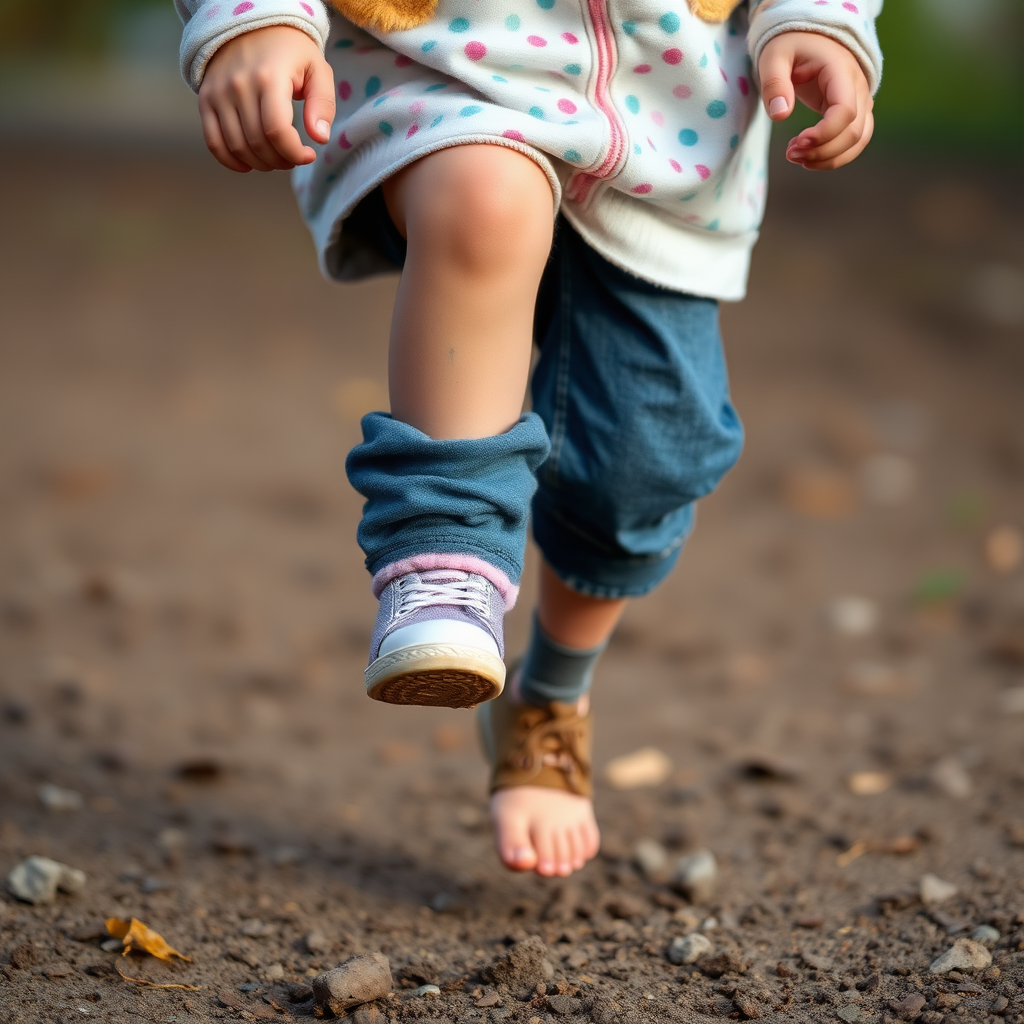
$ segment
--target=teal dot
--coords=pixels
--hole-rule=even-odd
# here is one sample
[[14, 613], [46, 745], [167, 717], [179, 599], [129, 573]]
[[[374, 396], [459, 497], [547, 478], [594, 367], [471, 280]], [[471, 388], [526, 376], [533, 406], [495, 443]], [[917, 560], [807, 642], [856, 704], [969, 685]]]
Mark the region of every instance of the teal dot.
[[699, 137], [697, 132], [691, 129], [684, 129], [679, 132], [678, 138], [680, 143], [685, 146], [692, 146], [697, 144]]
[[549, 10], [553, 8], [555, 4], [555, 0], [536, 0], [539, 7], [544, 10]]
[[460, 33], [467, 31], [470, 27], [470, 23], [468, 19], [461, 17], [453, 19], [450, 23], [448, 27], [451, 32]]
[[574, 76], [581, 75], [582, 69], [579, 64], [571, 63], [564, 66], [563, 71], [567, 74]]
[[573, 149], [568, 149], [564, 152], [563, 157], [566, 161], [575, 162], [581, 162], [583, 158], [577, 150]]
[[534, 106], [529, 109], [529, 114], [535, 118], [540, 119], [544, 119], [544, 112], [542, 108], [538, 106]]
[[510, 31], [518, 31], [521, 25], [521, 20], [519, 16], [513, 13], [507, 16], [504, 23], [506, 28]]
[[431, 128], [435, 127], [440, 124], [443, 119], [444, 115], [439, 115], [434, 118], [430, 125]]
[[709, 231], [715, 231], [719, 229], [720, 223], [719, 219], [715, 219], [706, 226]]
[[681, 22], [679, 16], [674, 12], [667, 12], [659, 18], [659, 26], [667, 33], [671, 34], [679, 30]]
[[632, 36], [636, 32], [637, 26], [635, 22], [629, 20], [622, 22], [621, 26], [623, 30], [627, 35]]
[[535, 86], [535, 90], [547, 93], [549, 93], [552, 91], [548, 88], [539, 86]]
[[638, 114], [640, 109], [640, 100], [634, 95], [627, 95], [625, 98], [625, 104], [630, 113], [634, 114]]
[[379, 130], [386, 136], [391, 136], [394, 130], [393, 126], [388, 121], [380, 121], [378, 125]]
[[350, 48], [354, 45], [354, 41], [349, 39], [339, 39], [335, 44], [335, 49], [345, 49]]
[[682, 201], [686, 202], [691, 201], [696, 198], [697, 194], [696, 192], [691, 192], [680, 197]]
[[421, 52], [426, 53], [431, 51], [437, 44], [437, 40], [427, 40], [422, 44], [421, 48]]
[[709, 117], [716, 119], [723, 117], [727, 112], [727, 106], [725, 102], [720, 100], [715, 100], [708, 104], [706, 110]]
[[507, 84], [508, 80], [502, 76], [496, 75], [492, 75], [492, 80], [498, 83]]
[[636, 156], [642, 155], [642, 150], [640, 144], [634, 144], [633, 149]]
[[447, 87], [448, 83], [435, 83], [426, 87], [425, 92], [433, 92], [441, 90]]
[[721, 56], [722, 51], [719, 44], [716, 40], [713, 45], [716, 55]]
[[380, 89], [381, 85], [381, 81], [377, 76], [373, 76], [368, 79], [365, 88], [365, 94], [367, 98], [374, 96]]
[[464, 117], [468, 117], [480, 112], [484, 109], [478, 105], [467, 105], [459, 111], [460, 116]]
[[705, 52], [701, 58], [698, 65], [702, 68], [706, 68], [708, 65], [708, 58]]
[[376, 99], [373, 103], [373, 107], [376, 107], [380, 105], [385, 102], [388, 98], [387, 94], [385, 94]]
[[738, 135], [733, 135], [730, 140], [730, 148], [733, 149], [737, 148], [740, 140]]

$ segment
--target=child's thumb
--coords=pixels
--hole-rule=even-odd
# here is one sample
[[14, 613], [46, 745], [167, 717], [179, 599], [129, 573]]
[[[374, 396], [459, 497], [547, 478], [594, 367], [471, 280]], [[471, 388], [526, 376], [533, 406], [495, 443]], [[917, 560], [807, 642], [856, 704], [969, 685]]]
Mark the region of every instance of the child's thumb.
[[768, 44], [762, 53], [759, 62], [759, 70], [762, 100], [771, 119], [777, 121], [785, 119], [794, 111], [795, 96], [792, 82], [793, 56], [785, 47]]
[[304, 101], [303, 118], [306, 131], [313, 140], [323, 143], [329, 141], [331, 126], [335, 115], [334, 80], [332, 69], [326, 61], [320, 60], [310, 66], [303, 86], [302, 97]]

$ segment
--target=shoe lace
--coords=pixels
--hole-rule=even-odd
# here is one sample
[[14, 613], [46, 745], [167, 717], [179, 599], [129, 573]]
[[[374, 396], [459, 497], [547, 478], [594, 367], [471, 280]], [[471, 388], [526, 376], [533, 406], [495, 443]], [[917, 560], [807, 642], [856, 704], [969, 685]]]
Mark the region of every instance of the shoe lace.
[[524, 709], [518, 724], [517, 747], [508, 759], [516, 770], [537, 773], [543, 764], [564, 773], [571, 788], [577, 792], [584, 792], [584, 780], [589, 776], [591, 769], [590, 761], [584, 750], [585, 729], [583, 721], [573, 708], [562, 705], [554, 705], [548, 708]]
[[439, 604], [461, 606], [486, 617], [489, 610], [489, 595], [487, 581], [465, 572], [450, 570], [433, 570], [421, 574], [416, 578], [405, 578], [399, 581], [399, 599], [397, 613], [400, 616], [422, 608]]

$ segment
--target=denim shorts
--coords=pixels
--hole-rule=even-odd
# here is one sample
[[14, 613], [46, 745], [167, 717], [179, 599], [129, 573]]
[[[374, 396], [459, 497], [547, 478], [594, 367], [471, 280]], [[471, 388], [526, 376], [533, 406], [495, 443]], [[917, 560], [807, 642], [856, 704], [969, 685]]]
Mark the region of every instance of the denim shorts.
[[[528, 522], [532, 515], [534, 537], [546, 561], [563, 581], [578, 592], [606, 598], [642, 595], [657, 585], [672, 568], [693, 525], [695, 502], [712, 490], [740, 456], [743, 429], [730, 400], [716, 301], [666, 290], [632, 276], [595, 252], [563, 218], [558, 220], [552, 252], [538, 294], [534, 335], [539, 351], [531, 385], [532, 409], [505, 435], [471, 441], [436, 441], [380, 412], [363, 418], [364, 440], [350, 455], [346, 466], [353, 486], [367, 499], [358, 535], [372, 574], [404, 559], [435, 553], [464, 554], [491, 564], [515, 586], [521, 574]], [[379, 189], [356, 208], [346, 226], [400, 268], [405, 261], [405, 243], [389, 217]]]

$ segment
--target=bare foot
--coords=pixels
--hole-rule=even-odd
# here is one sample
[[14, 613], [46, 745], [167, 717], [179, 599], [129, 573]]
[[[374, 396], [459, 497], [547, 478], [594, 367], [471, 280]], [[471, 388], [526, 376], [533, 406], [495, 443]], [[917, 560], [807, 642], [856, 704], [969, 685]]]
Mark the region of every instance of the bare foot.
[[[567, 876], [598, 854], [600, 836], [591, 800], [583, 796], [545, 787], [525, 785], [501, 788], [491, 795], [490, 810], [497, 849], [502, 861], [513, 871], [534, 871], [543, 876]], [[508, 682], [509, 696], [514, 700], [518, 699], [519, 673]], [[586, 715], [589, 705], [589, 695], [583, 695], [578, 704], [579, 713]]]
[[492, 795], [490, 807], [497, 849], [502, 860], [510, 869], [522, 871], [534, 870], [541, 876], [566, 876], [579, 869], [598, 853], [600, 838], [591, 801], [585, 797], [553, 789], [534, 786], [518, 786], [499, 789]]

